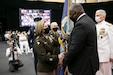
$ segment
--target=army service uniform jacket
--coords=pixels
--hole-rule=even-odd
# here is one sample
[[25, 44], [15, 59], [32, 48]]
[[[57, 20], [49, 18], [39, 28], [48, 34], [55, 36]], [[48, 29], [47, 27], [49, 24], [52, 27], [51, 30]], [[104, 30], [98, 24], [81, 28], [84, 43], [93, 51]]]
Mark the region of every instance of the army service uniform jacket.
[[54, 38], [56, 37], [49, 35], [47, 37], [41, 36], [39, 36], [35, 39], [34, 46], [35, 51], [38, 56], [38, 65], [37, 65], [39, 73], [40, 72], [50, 72], [56, 69], [57, 67], [58, 62], [59, 58], [58, 60], [59, 48], [59, 44], [57, 39]]

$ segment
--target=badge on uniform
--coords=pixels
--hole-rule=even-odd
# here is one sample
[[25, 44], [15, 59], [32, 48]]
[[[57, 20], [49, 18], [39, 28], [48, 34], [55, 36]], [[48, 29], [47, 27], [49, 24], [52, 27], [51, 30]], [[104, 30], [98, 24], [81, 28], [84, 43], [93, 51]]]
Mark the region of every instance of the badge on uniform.
[[103, 35], [105, 32], [105, 28], [101, 28], [99, 32], [99, 35]]
[[45, 45], [48, 44], [46, 41], [44, 43]]
[[49, 58], [49, 61], [53, 61], [53, 58]]
[[39, 45], [40, 43], [38, 40], [37, 44]]

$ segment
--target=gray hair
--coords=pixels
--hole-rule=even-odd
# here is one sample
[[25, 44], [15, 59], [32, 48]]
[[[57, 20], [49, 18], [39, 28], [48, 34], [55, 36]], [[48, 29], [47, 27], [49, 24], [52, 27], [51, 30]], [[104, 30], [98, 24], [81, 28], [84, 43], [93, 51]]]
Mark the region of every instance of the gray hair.
[[102, 9], [100, 9], [95, 12], [102, 12], [100, 13], [104, 16], [106, 16], [106, 11]]

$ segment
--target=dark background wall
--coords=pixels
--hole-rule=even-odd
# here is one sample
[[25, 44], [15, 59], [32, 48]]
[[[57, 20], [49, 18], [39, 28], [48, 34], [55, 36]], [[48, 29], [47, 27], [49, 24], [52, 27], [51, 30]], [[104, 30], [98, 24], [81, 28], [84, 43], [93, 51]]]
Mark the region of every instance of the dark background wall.
[[19, 8], [27, 8], [30, 9], [28, 8], [33, 9], [51, 9], [51, 21], [55, 21], [59, 23], [61, 19], [61, 16], [62, 12], [61, 14], [62, 10], [63, 4], [57, 3], [51, 3], [37, 2], [28, 2], [24, 1], [22, 2], [15, 2], [17, 3], [14, 2], [7, 5], [7, 21], [8, 27], [7, 25], [8, 29], [10, 26], [10, 28], [19, 29], [20, 28], [19, 25]]
[[[9, 29], [16, 30], [14, 29], [23, 30], [29, 29], [25, 27], [24, 28], [20, 28], [19, 25], [19, 8], [28, 8], [39, 9], [37, 8], [42, 9], [51, 9], [51, 21], [55, 21], [58, 22], [59, 26], [61, 22], [61, 20], [63, 7], [63, 3], [49, 2], [28, 2], [24, 0], [0, 0], [0, 22], [1, 28], [0, 28], [2, 31], [2, 35], [5, 31], [6, 30], [11, 30]], [[98, 9], [105, 9], [107, 13], [107, 17], [106, 20], [112, 23], [113, 23], [113, 2], [111, 1], [112, 2], [96, 3], [86, 3], [81, 5], [83, 5], [85, 10], [88, 15], [94, 19], [95, 11]]]
[[111, 2], [107, 2], [95, 3], [87, 3], [83, 4], [85, 10], [88, 15], [94, 19], [95, 15], [95, 11], [99, 9], [104, 9], [105, 10], [107, 14], [106, 21], [107, 21], [113, 24], [113, 1], [109, 1]]
[[0, 0], [0, 22], [2, 22], [2, 31], [4, 32], [6, 30], [11, 30], [9, 29], [13, 30], [17, 30], [15, 29], [22, 30], [26, 30], [29, 28], [27, 27], [19, 27], [19, 8], [26, 8], [30, 9], [28, 8], [33, 9], [51, 9], [51, 22], [54, 21], [58, 22], [59, 25], [60, 23], [62, 15], [61, 17], [62, 13], [63, 5], [63, 3], [57, 3], [53, 2], [55, 3], [47, 2], [37, 2], [39, 1], [35, 2], [20, 1], [13, 0], [9, 0], [11, 1], [5, 0], [7, 1], [2, 1], [2, 4]]

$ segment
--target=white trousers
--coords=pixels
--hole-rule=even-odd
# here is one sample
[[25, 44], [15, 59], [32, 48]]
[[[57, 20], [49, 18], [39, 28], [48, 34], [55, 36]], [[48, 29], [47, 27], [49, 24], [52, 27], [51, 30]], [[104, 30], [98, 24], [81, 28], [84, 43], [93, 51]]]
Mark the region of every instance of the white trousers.
[[31, 51], [30, 50], [29, 46], [28, 41], [22, 41], [18, 42], [20, 43], [20, 49], [23, 54], [24, 50], [25, 50], [26, 55], [27, 54]]
[[100, 65], [99, 68], [99, 69], [96, 73], [96, 75], [112, 75], [112, 62], [102, 62], [98, 65]]

